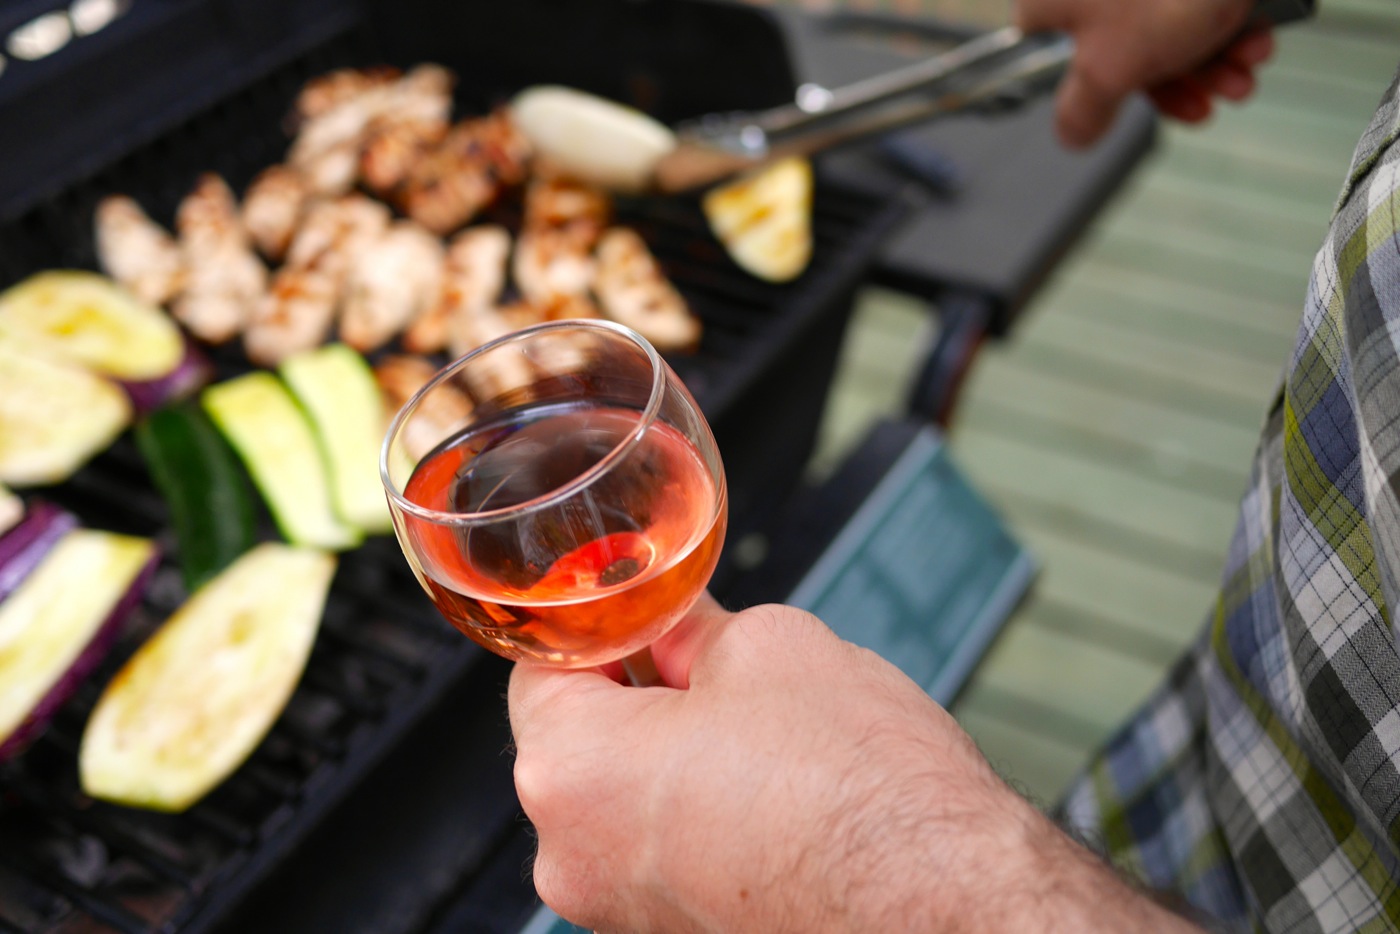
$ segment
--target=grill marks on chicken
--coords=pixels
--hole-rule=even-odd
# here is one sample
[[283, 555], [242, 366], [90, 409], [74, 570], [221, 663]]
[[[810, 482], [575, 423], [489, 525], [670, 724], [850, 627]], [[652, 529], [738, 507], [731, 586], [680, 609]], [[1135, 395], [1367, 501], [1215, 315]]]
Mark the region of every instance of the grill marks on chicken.
[[[449, 437], [465, 425], [474, 408], [468, 394], [450, 382], [427, 396], [422, 402], [416, 416], [404, 426], [402, 440], [409, 456], [415, 460], [425, 457], [444, 437]], [[384, 399], [386, 417], [391, 418], [425, 385], [435, 376], [438, 367], [423, 357], [396, 354], [386, 356], [374, 366], [374, 374]]]
[[641, 236], [631, 229], [616, 226], [606, 232], [600, 240], [597, 250], [598, 268], [594, 287], [606, 316], [637, 331], [660, 350], [675, 351], [695, 348], [701, 336], [701, 323], [690, 312], [685, 300], [666, 277]]
[[[527, 188], [524, 200], [524, 222], [513, 261], [513, 278], [529, 307], [534, 309], [534, 321], [574, 317], [600, 317], [590, 294], [597, 273], [593, 251], [612, 214], [612, 200], [602, 191], [566, 178], [534, 179]], [[525, 309], [515, 308], [515, 318], [521, 320]]]
[[111, 276], [139, 299], [154, 304], [162, 304], [174, 297], [184, 286], [184, 265], [177, 242], [166, 230], [149, 218], [137, 202], [127, 196], [115, 195], [103, 200], [97, 207], [95, 215], [95, 239], [100, 264]]
[[445, 128], [450, 114], [453, 77], [447, 70], [435, 65], [421, 65], [401, 77], [391, 78], [392, 72], [380, 72], [358, 80], [344, 73], [316, 88], [308, 100], [306, 91], [298, 101], [297, 112], [302, 120], [286, 161], [303, 174], [316, 194], [331, 196], [345, 193], [354, 185], [361, 171], [361, 150], [371, 138], [394, 132], [397, 126], [422, 124], [431, 128]]
[[698, 345], [702, 327], [637, 232], [621, 227], [611, 227], [611, 204], [604, 192], [565, 179], [535, 180], [526, 192], [525, 225], [516, 249], [514, 277], [527, 302], [536, 309], [536, 320], [555, 320], [565, 317], [606, 317], [633, 328], [664, 352], [691, 350]]
[[531, 151], [529, 145], [503, 111], [483, 117], [464, 120], [452, 127], [438, 144], [424, 147], [416, 160], [409, 163], [398, 185], [386, 194], [404, 213], [435, 233], [447, 234], [465, 224], [496, 199], [503, 189], [520, 184], [526, 178]]
[[412, 321], [437, 303], [442, 289], [445, 250], [441, 240], [414, 222], [405, 220], [397, 222], [376, 241], [374, 246], [361, 254], [348, 274], [339, 330], [341, 340], [362, 353], [376, 349], [389, 341]]
[[405, 349], [415, 353], [437, 353], [448, 345], [452, 322], [460, 317], [494, 305], [505, 286], [506, 270], [511, 244], [510, 232], [498, 225], [479, 225], [462, 231], [454, 237], [446, 252], [441, 288], [435, 302], [412, 322], [404, 333], [402, 342]]
[[349, 195], [329, 201], [314, 202], [287, 250], [287, 262], [274, 276], [271, 289], [259, 304], [244, 338], [245, 351], [253, 362], [263, 366], [273, 366], [292, 354], [321, 344], [332, 329], [350, 269], [389, 227], [391, 215], [386, 206], [361, 195]]
[[305, 177], [298, 171], [286, 165], [275, 165], [265, 170], [254, 179], [245, 194], [243, 206], [243, 222], [253, 242], [261, 253], [270, 260], [277, 261], [283, 258], [311, 197], [311, 188]]
[[210, 173], [200, 177], [195, 188], [180, 205], [176, 218], [185, 273], [184, 288], [172, 305], [172, 314], [198, 339], [215, 344], [226, 342], [243, 330], [266, 287], [267, 270], [254, 254], [241, 220], [233, 193], [220, 176]]

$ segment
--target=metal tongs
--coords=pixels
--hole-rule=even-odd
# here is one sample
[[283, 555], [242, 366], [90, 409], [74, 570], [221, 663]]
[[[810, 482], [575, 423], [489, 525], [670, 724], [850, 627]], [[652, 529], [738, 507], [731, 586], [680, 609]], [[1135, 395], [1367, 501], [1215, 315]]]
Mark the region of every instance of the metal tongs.
[[1015, 27], [1004, 27], [967, 41], [946, 52], [899, 69], [832, 90], [808, 83], [799, 89], [794, 103], [763, 111], [709, 115], [676, 128], [676, 146], [656, 163], [653, 185], [664, 192], [694, 189], [765, 162], [792, 155], [808, 155], [913, 123], [991, 103], [1012, 107], [1054, 87], [1073, 55], [1073, 42], [1067, 35], [1051, 33], [1027, 35]]

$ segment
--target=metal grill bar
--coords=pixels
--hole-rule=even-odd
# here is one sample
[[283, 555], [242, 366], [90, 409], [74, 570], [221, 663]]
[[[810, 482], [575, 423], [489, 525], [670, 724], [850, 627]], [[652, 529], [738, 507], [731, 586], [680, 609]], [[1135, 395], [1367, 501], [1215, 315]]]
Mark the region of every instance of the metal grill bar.
[[77, 830], [100, 839], [110, 848], [135, 861], [156, 875], [187, 889], [193, 886], [194, 880], [188, 873], [108, 821], [90, 811], [73, 810], [42, 786], [30, 781], [21, 779], [8, 782], [6, 786], [34, 803], [45, 821], [56, 830], [63, 830], [56, 817], [60, 813]]
[[144, 920], [126, 910], [99, 897], [63, 876], [35, 861], [28, 860], [16, 854], [0, 850], [0, 863], [54, 892], [94, 918], [118, 930], [123, 934], [149, 934], [151, 928]]
[[254, 832], [244, 826], [241, 822], [206, 805], [200, 805], [186, 812], [184, 816], [192, 823], [241, 849], [251, 846], [255, 838]]

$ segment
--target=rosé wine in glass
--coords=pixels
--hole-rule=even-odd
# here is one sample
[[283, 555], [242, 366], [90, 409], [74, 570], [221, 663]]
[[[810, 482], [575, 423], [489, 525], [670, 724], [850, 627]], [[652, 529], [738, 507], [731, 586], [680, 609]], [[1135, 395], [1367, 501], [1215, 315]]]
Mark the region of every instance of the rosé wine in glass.
[[451, 624], [487, 648], [509, 658], [563, 667], [584, 667], [623, 659], [643, 650], [678, 622], [704, 588], [718, 559], [728, 517], [724, 475], [714, 440], [691, 396], [650, 345], [628, 329], [602, 322], [563, 322], [518, 332], [464, 357], [435, 377], [395, 418], [380, 464], [400, 543], [419, 581]]

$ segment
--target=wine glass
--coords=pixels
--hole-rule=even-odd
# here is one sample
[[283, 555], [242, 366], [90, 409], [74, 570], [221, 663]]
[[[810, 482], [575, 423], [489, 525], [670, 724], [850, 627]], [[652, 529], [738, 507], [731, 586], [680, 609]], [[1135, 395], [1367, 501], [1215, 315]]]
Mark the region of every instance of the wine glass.
[[714, 571], [727, 523], [727, 493], [722, 463], [712, 434], [694, 399], [654, 348], [634, 330], [602, 320], [572, 320], [536, 325], [489, 342], [447, 366], [413, 396], [393, 420], [381, 452], [380, 469], [401, 548], [420, 583], [449, 622], [481, 645], [507, 658], [565, 668], [589, 667], [622, 660], [634, 681], [655, 681], [647, 648], [689, 610]]

